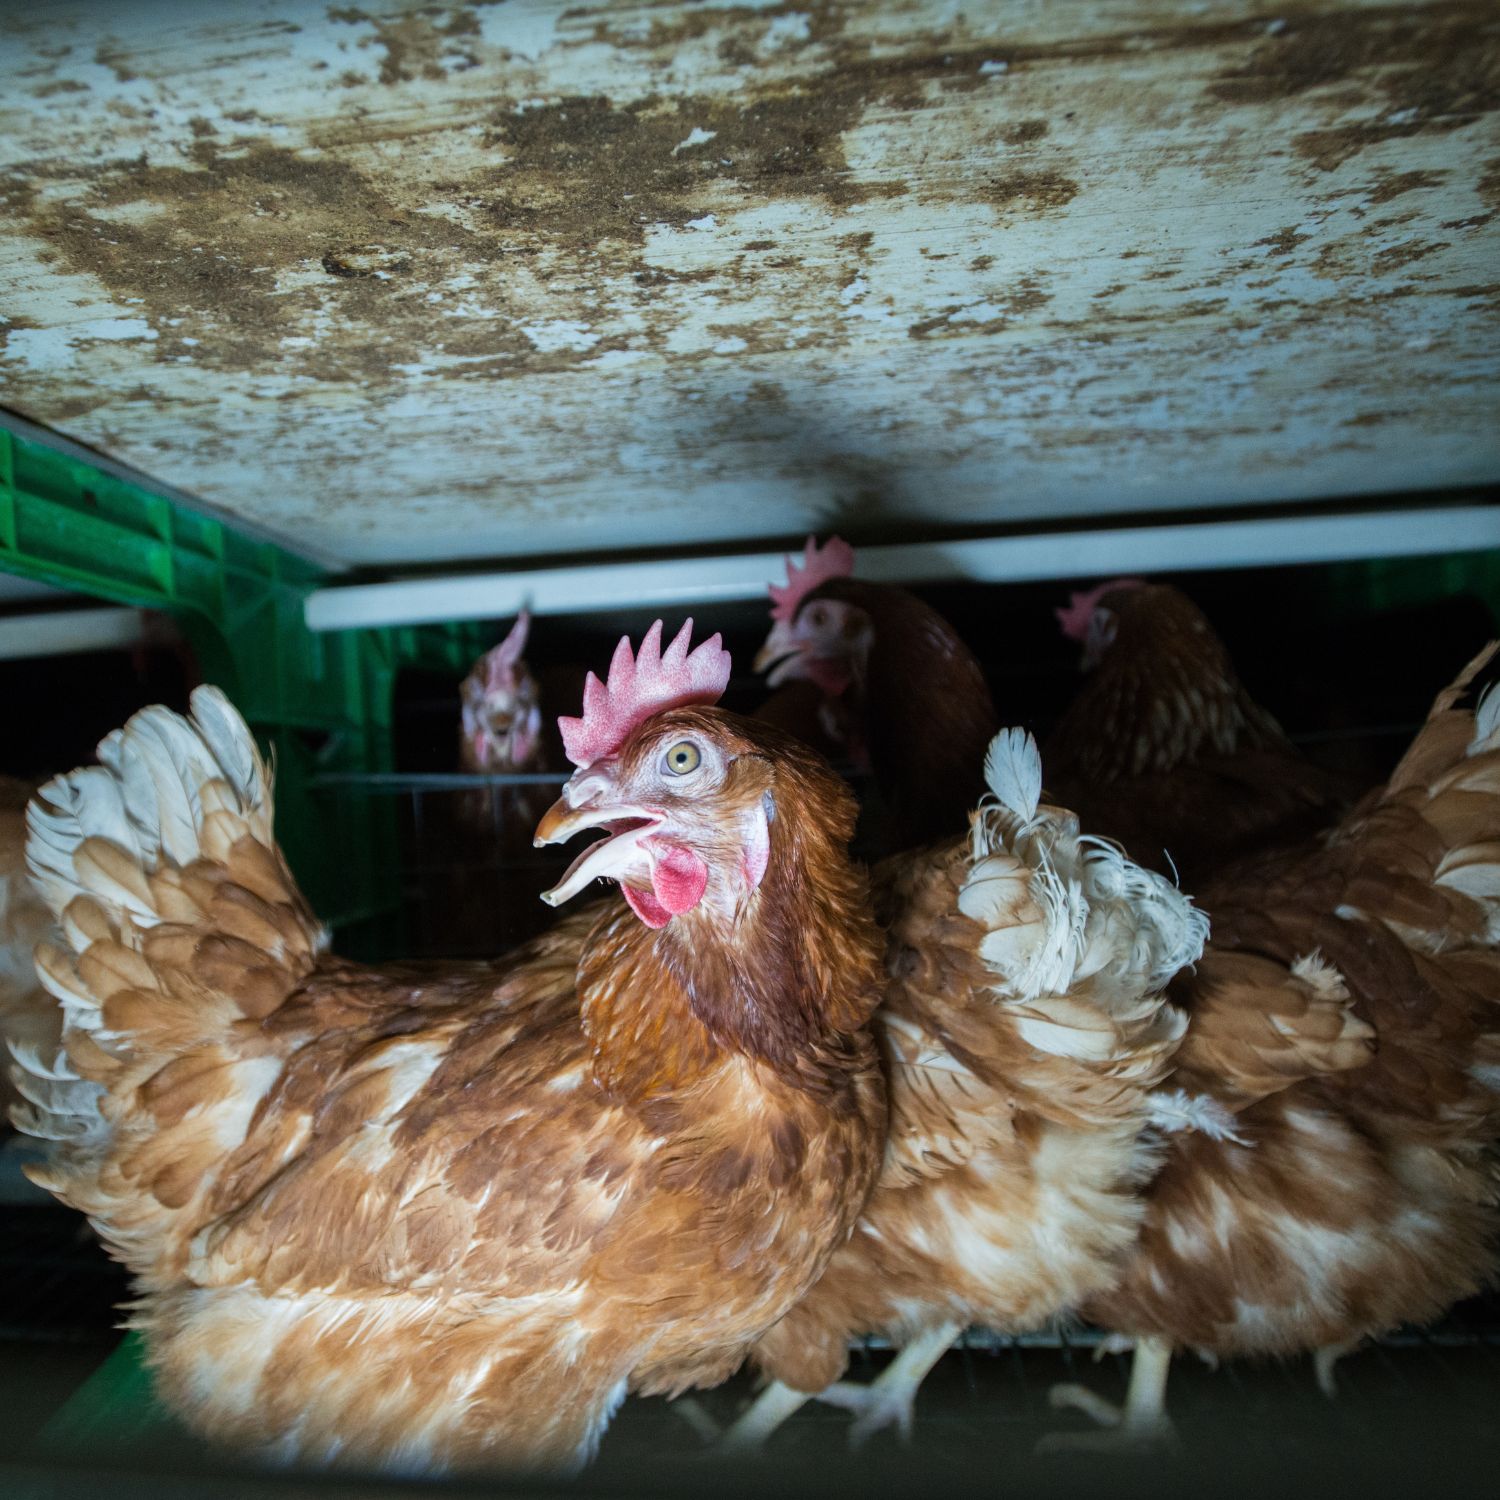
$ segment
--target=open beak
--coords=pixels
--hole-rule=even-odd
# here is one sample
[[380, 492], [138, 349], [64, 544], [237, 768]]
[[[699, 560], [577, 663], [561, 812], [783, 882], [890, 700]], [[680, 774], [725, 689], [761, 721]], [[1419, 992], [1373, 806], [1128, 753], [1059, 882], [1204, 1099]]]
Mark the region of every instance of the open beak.
[[787, 621], [777, 621], [754, 659], [753, 668], [756, 673], [768, 672], [767, 685], [774, 688], [790, 678], [799, 676], [805, 649], [804, 644], [795, 639]]
[[[640, 842], [656, 830], [662, 822], [662, 814], [639, 806], [592, 800], [581, 777], [566, 786], [563, 795], [538, 822], [533, 844], [538, 847], [563, 843], [585, 829], [603, 829], [608, 837], [589, 846], [572, 864], [557, 885], [540, 895], [543, 901], [554, 907], [566, 902], [599, 877], [619, 878], [646, 865], [646, 857], [639, 849]], [[582, 806], [573, 805], [587, 796]]]

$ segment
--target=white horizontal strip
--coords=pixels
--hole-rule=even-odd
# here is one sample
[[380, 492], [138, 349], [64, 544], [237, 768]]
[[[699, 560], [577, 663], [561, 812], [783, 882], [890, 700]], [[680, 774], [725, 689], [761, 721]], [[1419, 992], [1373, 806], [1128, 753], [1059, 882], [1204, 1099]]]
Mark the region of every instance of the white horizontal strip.
[[101, 650], [128, 649], [146, 640], [146, 624], [142, 611], [129, 608], [96, 608], [0, 616], [0, 660], [15, 660]]
[[[857, 569], [862, 578], [915, 583], [956, 580], [1011, 582], [1439, 554], [1500, 547], [1500, 507], [1468, 506], [1301, 517], [1293, 516], [931, 542], [860, 548]], [[306, 600], [306, 624], [316, 631], [512, 616], [527, 602], [535, 614], [563, 614], [625, 608], [669, 608], [762, 597], [768, 583], [784, 579], [784, 554], [762, 553], [704, 558], [635, 561], [546, 569], [466, 574], [324, 588]]]

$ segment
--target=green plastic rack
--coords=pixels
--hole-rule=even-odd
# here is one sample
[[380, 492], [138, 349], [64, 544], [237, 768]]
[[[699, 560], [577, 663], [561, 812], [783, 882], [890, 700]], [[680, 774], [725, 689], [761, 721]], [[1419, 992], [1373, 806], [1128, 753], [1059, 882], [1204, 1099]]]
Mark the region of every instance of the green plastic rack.
[[304, 626], [303, 600], [327, 578], [325, 569], [164, 497], [143, 483], [124, 480], [72, 454], [0, 428], [0, 570], [125, 605], [163, 611], [178, 623], [197, 655], [202, 676], [229, 694], [277, 764], [277, 834], [304, 889], [320, 914], [336, 928], [396, 907], [394, 825], [358, 799], [310, 795], [309, 781], [322, 773], [371, 773], [391, 770], [391, 705], [396, 674], [408, 664], [461, 672], [494, 638], [485, 622], [314, 634]]

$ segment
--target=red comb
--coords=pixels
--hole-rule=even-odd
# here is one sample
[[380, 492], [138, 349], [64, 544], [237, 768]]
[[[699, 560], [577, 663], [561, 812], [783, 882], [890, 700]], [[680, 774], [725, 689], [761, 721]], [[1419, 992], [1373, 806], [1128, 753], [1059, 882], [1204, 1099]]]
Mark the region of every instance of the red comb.
[[806, 596], [829, 579], [852, 576], [854, 569], [854, 549], [835, 535], [820, 550], [814, 536], [808, 536], [801, 565], [792, 557], [787, 560], [787, 582], [785, 586], [769, 585], [768, 591], [773, 602], [770, 613], [774, 620], [791, 622]]
[[529, 611], [523, 607], [508, 635], [483, 658], [486, 686], [494, 690], [512, 684], [515, 679], [515, 669], [525, 649], [531, 619]]
[[693, 621], [688, 619], [663, 654], [661, 650], [662, 620], [655, 621], [643, 639], [639, 652], [633, 654], [629, 636], [622, 637], [613, 655], [606, 684], [590, 672], [585, 683], [582, 717], [562, 717], [558, 720], [566, 754], [576, 766], [584, 767], [617, 750], [634, 728], [657, 713], [690, 704], [713, 704], [722, 696], [730, 677], [730, 657], [717, 633], [689, 652]]
[[1090, 621], [1102, 598], [1115, 590], [1141, 586], [1145, 583], [1142, 579], [1128, 577], [1111, 580], [1089, 591], [1079, 591], [1072, 593], [1068, 606], [1056, 608], [1054, 612], [1065, 637], [1080, 641], [1087, 640]]

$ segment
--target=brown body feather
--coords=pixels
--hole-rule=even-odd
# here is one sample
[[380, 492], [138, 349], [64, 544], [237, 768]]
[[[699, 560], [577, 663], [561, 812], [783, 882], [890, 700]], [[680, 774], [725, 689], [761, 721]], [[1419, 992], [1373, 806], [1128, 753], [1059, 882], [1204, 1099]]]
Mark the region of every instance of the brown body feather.
[[1159, 871], [1177, 871], [1190, 887], [1233, 859], [1296, 842], [1330, 825], [1353, 798], [1348, 781], [1309, 762], [1287, 739], [1275, 719], [1253, 700], [1235, 673], [1226, 649], [1198, 608], [1173, 587], [1150, 585], [1116, 589], [1099, 600], [1116, 618], [1115, 638], [1055, 729], [1044, 750], [1049, 789], [1090, 827], [1105, 831], [1139, 861]]
[[8, 1056], [3, 1050], [6, 1043], [14, 1042], [55, 1049], [61, 1036], [62, 1010], [37, 981], [33, 958], [34, 950], [53, 928], [52, 915], [33, 887], [26, 870], [25, 851], [26, 840], [25, 807], [38, 784], [0, 776], [0, 1111], [4, 1111], [18, 1096], [3, 1065]]
[[1478, 1288], [1492, 1271], [1500, 1226], [1492, 1152], [1500, 1125], [1500, 867], [1500, 748], [1491, 701], [1486, 716], [1457, 710], [1450, 690], [1385, 790], [1369, 799], [1322, 844], [1280, 857], [1205, 892], [1214, 938], [1197, 973], [1181, 975], [1171, 993], [1191, 1018], [1174, 1085], [1234, 1116], [1229, 1134], [1176, 1133], [1151, 1191], [1140, 1245], [1118, 1287], [1091, 1303], [1088, 1313], [1111, 1329], [1224, 1355], [1274, 1354], [1345, 1345], [1405, 1321], [1423, 1322]]
[[755, 711], [754, 718], [783, 730], [834, 763], [858, 758], [853, 727], [848, 718], [848, 703], [842, 698], [828, 698], [812, 681], [796, 680], [784, 684], [773, 692]]
[[[1168, 975], [1199, 952], [1205, 926], [1176, 892], [1108, 852], [1082, 845], [1072, 815], [1045, 806], [1006, 828], [994, 801], [976, 828], [975, 846], [956, 842], [890, 860], [877, 871], [877, 909], [890, 925], [887, 997], [879, 1015], [890, 1078], [892, 1122], [880, 1178], [849, 1242], [837, 1250], [817, 1287], [760, 1342], [755, 1359], [770, 1375], [803, 1392], [817, 1391], [841, 1375], [854, 1337], [879, 1332], [903, 1344], [941, 1325], [977, 1323], [1013, 1332], [1036, 1327], [1111, 1284], [1141, 1222], [1140, 1185], [1151, 1164], [1148, 1095], [1169, 1069], [1184, 1023], [1161, 995]], [[1071, 956], [1028, 968], [1044, 952]]]
[[[333, 959], [274, 846], [260, 769], [198, 768], [202, 746], [180, 751], [204, 811], [189, 841], [167, 813], [160, 849], [107, 814], [71, 780], [53, 784], [34, 825], [33, 862], [64, 921], [66, 945], [45, 950], [48, 981], [70, 1010], [65, 1059], [36, 1077], [28, 1127], [67, 1139], [44, 1183], [92, 1215], [137, 1280], [137, 1315], [166, 1402], [202, 1433], [298, 1458], [426, 1469], [487, 1462], [570, 1466], [586, 1458], [625, 1391], [670, 1392], [722, 1379], [811, 1283], [849, 1229], [877, 1168], [885, 1094], [866, 1021], [878, 995], [879, 944], [862, 877], [845, 859], [853, 802], [834, 776], [774, 733], [712, 710], [658, 716], [739, 751], [745, 778], [770, 777], [778, 800], [769, 865], [730, 938], [697, 909], [652, 932], [617, 903], [579, 916], [500, 964], [372, 970]], [[158, 712], [128, 729], [118, 756], [184, 736]], [[207, 744], [229, 710], [195, 699]], [[103, 1108], [85, 1118], [75, 1095], [100, 1085]]]

